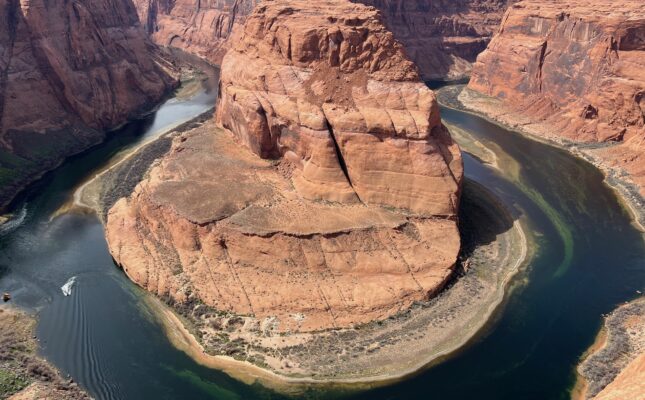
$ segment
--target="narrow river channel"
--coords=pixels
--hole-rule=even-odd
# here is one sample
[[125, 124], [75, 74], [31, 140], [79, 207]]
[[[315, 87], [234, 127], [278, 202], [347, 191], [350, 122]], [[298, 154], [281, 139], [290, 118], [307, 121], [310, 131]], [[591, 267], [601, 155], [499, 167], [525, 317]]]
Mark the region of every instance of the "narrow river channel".
[[[447, 123], [468, 133], [495, 154], [497, 169], [468, 154], [464, 154], [466, 177], [490, 190], [525, 227], [534, 248], [533, 257], [513, 281], [505, 304], [484, 332], [466, 348], [444, 362], [395, 384], [361, 392], [312, 389], [301, 395], [308, 398], [405, 399], [422, 398], [453, 399], [567, 399], [575, 378], [575, 367], [581, 354], [592, 342], [602, 322], [603, 315], [645, 288], [645, 248], [642, 235], [631, 224], [630, 217], [613, 191], [603, 183], [603, 175], [591, 165], [553, 147], [535, 142], [467, 113], [443, 107], [442, 116]], [[12, 206], [19, 220], [0, 228], [0, 289], [11, 292], [15, 303], [38, 314], [38, 335], [43, 355], [99, 399], [274, 399], [283, 397], [260, 386], [243, 384], [218, 371], [201, 367], [172, 346], [142, 299], [145, 295], [116, 268], [107, 249], [102, 226], [95, 216], [74, 212], [53, 217], [61, 206], [69, 202], [76, 188], [125, 150], [154, 137], [167, 128], [200, 114], [214, 105], [217, 87], [209, 83], [192, 96], [168, 100], [158, 111], [115, 132], [105, 143], [71, 159], [26, 191]], [[461, 216], [465, 223], [477, 224], [476, 209], [465, 206]], [[64, 296], [61, 288], [71, 277], [76, 277], [70, 296]]]

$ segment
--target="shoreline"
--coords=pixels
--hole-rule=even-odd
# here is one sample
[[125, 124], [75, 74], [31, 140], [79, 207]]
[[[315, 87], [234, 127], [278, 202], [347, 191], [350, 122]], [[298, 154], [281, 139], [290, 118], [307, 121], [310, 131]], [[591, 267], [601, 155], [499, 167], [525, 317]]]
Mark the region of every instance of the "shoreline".
[[510, 273], [505, 276], [495, 299], [485, 310], [486, 317], [479, 320], [480, 324], [473, 326], [470, 331], [462, 335], [458, 342], [447, 349], [428, 356], [422, 357], [413, 366], [395, 373], [359, 378], [328, 378], [318, 379], [310, 377], [295, 377], [283, 375], [246, 361], [241, 361], [229, 356], [207, 354], [204, 348], [194, 335], [187, 327], [183, 317], [177, 315], [175, 311], [149, 292], [144, 294], [145, 303], [151, 310], [161, 323], [168, 338], [174, 346], [185, 353], [201, 365], [221, 371], [247, 384], [251, 384], [257, 381], [269, 388], [276, 390], [289, 392], [293, 389], [299, 389], [293, 385], [316, 386], [331, 386], [335, 387], [349, 385], [356, 389], [362, 385], [369, 387], [381, 386], [397, 382], [422, 371], [460, 351], [479, 335], [493, 319], [496, 312], [506, 299], [507, 289], [510, 282], [518, 273], [522, 264], [526, 261], [528, 254], [528, 246], [525, 234], [520, 222], [515, 221], [512, 229], [522, 238], [521, 257], [517, 259]]
[[572, 400], [583, 400], [596, 397], [606, 388], [635, 360], [645, 351], [645, 316], [643, 312], [645, 308], [645, 297], [641, 296], [618, 307], [605, 317], [602, 325], [593, 343], [580, 358], [580, 362], [576, 368], [576, 381], [571, 393]]
[[[438, 307], [457, 308], [461, 314], [449, 315], [454, 320], [439, 332], [442, 337], [429, 344], [427, 339], [407, 342], [408, 333], [412, 336], [434, 328], [427, 326], [406, 326], [405, 318], [416, 319], [420, 314], [428, 326], [432, 320], [432, 305], [418, 307], [403, 311], [402, 322], [385, 322], [385, 328], [380, 328], [380, 323], [368, 323], [368, 327], [340, 330], [339, 335], [350, 334], [371, 335], [394, 334], [407, 337], [382, 354], [377, 354], [378, 361], [382, 363], [390, 357], [389, 365], [384, 367], [376, 363], [356, 367], [348, 373], [339, 372], [335, 377], [303, 368], [287, 370], [280, 368], [284, 359], [272, 359], [262, 365], [224, 355], [206, 353], [204, 345], [197, 337], [201, 337], [198, 324], [204, 321], [196, 321], [146, 291], [147, 304], [162, 325], [167, 336], [173, 345], [202, 365], [220, 370], [236, 379], [247, 383], [258, 381], [270, 388], [288, 392], [310, 386], [326, 386], [358, 388], [379, 386], [395, 382], [415, 374], [461, 351], [481, 334], [486, 332], [486, 327], [495, 321], [495, 317], [512, 289], [510, 283], [524, 265], [533, 249], [529, 244], [523, 222], [513, 221], [506, 211], [502, 211], [512, 223], [490, 246], [481, 246], [493, 251], [499, 258], [480, 262], [479, 274], [499, 274], [489, 282], [484, 282], [483, 300], [464, 306], [454, 299], [470, 295], [462, 286], [456, 290], [452, 287], [469, 284], [464, 277], [457, 278], [436, 298]], [[110, 192], [111, 175], [118, 175], [122, 161], [96, 176], [92, 181], [104, 192]], [[490, 198], [482, 202], [491, 201], [498, 203], [491, 208], [507, 209], [499, 199], [482, 187], [480, 191]], [[126, 159], [147, 158], [145, 145], [130, 154]], [[318, 348], [315, 338], [304, 338], [306, 344]], [[322, 341], [337, 333], [333, 331], [313, 334], [325, 337]], [[415, 347], [415, 355], [403, 354], [406, 347]], [[275, 343], [280, 337], [261, 339]], [[302, 335], [293, 340], [303, 342]], [[298, 365], [289, 358], [287, 364]], [[392, 358], [399, 358], [399, 362], [391, 362]], [[445, 318], [446, 310], [440, 310], [444, 315], [440, 318]], [[479, 279], [467, 274], [468, 279]], [[97, 209], [98, 214], [108, 211]], [[497, 268], [501, 271], [487, 272]], [[374, 339], [377, 345], [384, 344]], [[374, 354], [364, 355], [367, 359]], [[293, 373], [297, 369], [304, 372]], [[376, 369], [371, 365], [379, 365]]]
[[[481, 118], [506, 130], [518, 133], [529, 139], [566, 151], [572, 155], [591, 164], [603, 174], [605, 183], [614, 191], [625, 209], [631, 216], [633, 225], [641, 232], [645, 234], [645, 210], [636, 203], [645, 201], [639, 194], [628, 188], [630, 183], [611, 175], [621, 171], [620, 169], [607, 166], [592, 155], [585, 153], [584, 149], [580, 149], [584, 144], [566, 142], [541, 136], [528, 130], [524, 126], [505, 121], [499, 116], [490, 115], [482, 105], [472, 98], [471, 90], [466, 94], [468, 89], [466, 85], [444, 87], [451, 89], [441, 91], [438, 89], [434, 91], [443, 93], [454, 98], [446, 99], [437, 98], [441, 106], [458, 111], [467, 113]], [[476, 96], [482, 98], [481, 102], [486, 101], [492, 106], [494, 101], [496, 107], [506, 107], [496, 99], [474, 92]], [[509, 111], [502, 115], [513, 113]]]
[[[576, 381], [571, 393], [571, 400], [582, 400], [586, 399], [589, 388], [589, 383], [583, 374], [577, 369], [580, 367], [580, 363], [576, 369]], [[608, 337], [608, 332], [604, 323], [597, 335], [593, 343], [585, 352], [580, 359], [585, 360], [594, 354], [599, 352], [607, 345]]]
[[0, 339], [3, 345], [0, 349], [0, 397], [12, 400], [41, 399], [56, 399], [60, 398], [80, 400], [91, 399], [85, 390], [72, 380], [64, 377], [62, 373], [47, 360], [38, 354], [39, 340], [35, 333], [36, 317], [13, 305], [1, 304], [0, 309], [0, 324], [3, 328], [0, 332]]
[[[522, 221], [513, 221], [504, 204], [484, 187], [472, 181], [471, 195], [479, 198], [479, 206], [489, 204], [497, 224], [502, 225], [507, 219], [507, 227], [498, 234], [492, 244], [478, 245], [468, 261], [478, 258], [469, 269], [474, 270], [454, 280], [436, 297], [425, 304], [418, 304], [385, 321], [374, 322], [352, 329], [318, 332], [307, 337], [302, 335], [263, 337], [254, 336], [250, 339], [263, 341], [263, 350], [274, 350], [263, 353], [246, 354], [246, 359], [217, 354], [207, 354], [204, 347], [200, 323], [205, 322], [183, 314], [181, 310], [164, 303], [162, 299], [145, 292], [146, 304], [161, 324], [167, 337], [174, 346], [202, 365], [219, 370], [245, 383], [260, 381], [264, 386], [288, 393], [310, 387], [330, 386], [352, 390], [389, 384], [418, 373], [463, 350], [480, 335], [485, 333], [513, 289], [511, 282], [534, 250], [534, 246], [529, 242]], [[102, 216], [110, 207], [100, 203], [106, 194], [115, 192], [116, 177], [140, 158], [148, 167], [137, 173], [144, 175], [151, 164], [146, 164], [156, 153], [153, 144], [165, 138], [175, 138], [177, 127], [138, 146], [117, 162], [99, 172], [74, 193], [81, 206], [88, 207]], [[357, 341], [361, 340], [377, 346], [362, 353], [352, 353], [351, 346], [339, 349], [329, 342]], [[354, 358], [342, 362], [337, 358], [316, 360], [316, 356], [324, 358], [325, 354], [308, 354], [311, 348], [338, 354], [349, 352]], [[94, 207], [86, 201], [86, 192], [91, 185], [96, 200]], [[225, 333], [226, 341], [248, 339], [241, 333], [236, 337]], [[136, 173], [129, 177], [136, 184], [139, 179]], [[283, 359], [282, 350], [286, 350], [291, 358]], [[119, 199], [128, 193], [126, 187], [126, 194], [117, 191]], [[194, 120], [184, 123], [190, 129]], [[292, 342], [285, 348], [284, 338]], [[303, 342], [307, 355], [303, 357]], [[472, 299], [481, 296], [480, 300]]]

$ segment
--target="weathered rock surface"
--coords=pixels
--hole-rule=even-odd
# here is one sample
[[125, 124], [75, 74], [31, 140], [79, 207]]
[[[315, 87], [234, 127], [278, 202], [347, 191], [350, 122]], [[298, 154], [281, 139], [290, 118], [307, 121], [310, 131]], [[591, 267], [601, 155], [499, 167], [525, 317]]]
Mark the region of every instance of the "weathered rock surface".
[[219, 64], [229, 46], [228, 40], [234, 27], [243, 24], [245, 18], [252, 10], [259, 0], [134, 0], [140, 20], [153, 40], [159, 45], [176, 47], [199, 56], [215, 64]]
[[624, 1], [618, 2], [607, 0], [579, 1], [548, 1], [526, 0], [513, 5], [505, 15], [501, 28], [484, 53], [478, 56], [468, 88], [501, 99], [510, 107], [512, 113], [525, 117], [525, 124], [540, 124], [531, 131], [551, 139], [588, 143], [604, 143], [593, 153], [607, 166], [620, 168], [628, 172], [642, 194], [645, 192], [645, 80], [645, 9], [641, 1]]
[[498, 28], [505, 10], [514, 0], [462, 0], [442, 1], [420, 0], [352, 0], [354, 1], [373, 6], [381, 11], [388, 27], [405, 47], [407, 53], [418, 66], [424, 79], [438, 79], [453, 80], [467, 77], [478, 54], [482, 52]]
[[324, 1], [314, 5], [305, 1], [263, 2], [249, 17], [236, 43], [223, 60], [217, 120], [231, 132], [206, 125], [177, 140], [171, 152], [154, 168], [128, 198], [120, 199], [107, 216], [107, 236], [112, 255], [132, 279], [146, 289], [180, 303], [202, 302], [216, 309], [255, 316], [262, 327], [268, 324], [279, 330], [307, 331], [348, 326], [384, 318], [438, 291], [452, 274], [459, 248], [456, 214], [462, 177], [460, 152], [441, 123], [433, 93], [420, 82], [417, 71], [374, 10], [342, 0]]
[[101, 140], [105, 130], [122, 123], [128, 118], [154, 105], [176, 83], [166, 70], [171, 68], [140, 28], [133, 5], [129, 0], [52, 1], [36, 0], [0, 0], [0, 205], [15, 194], [17, 187], [58, 162], [63, 158]]
[[311, 200], [354, 202], [404, 208], [420, 214], [455, 216], [462, 172], [460, 153], [441, 123], [436, 97], [420, 80], [414, 64], [407, 59], [401, 46], [385, 28], [378, 13], [373, 9], [344, 1], [333, 1], [314, 6], [295, 1], [262, 3], [248, 19], [241, 36], [223, 60], [217, 114], [217, 122], [232, 131], [240, 142], [262, 158], [286, 158], [294, 168], [289, 172], [298, 193]]

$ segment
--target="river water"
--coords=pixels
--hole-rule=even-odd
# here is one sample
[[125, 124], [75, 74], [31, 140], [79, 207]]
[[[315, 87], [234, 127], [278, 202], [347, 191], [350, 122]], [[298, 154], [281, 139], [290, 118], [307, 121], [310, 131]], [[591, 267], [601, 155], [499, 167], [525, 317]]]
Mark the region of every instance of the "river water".
[[[392, 385], [361, 392], [309, 389], [300, 397], [315, 398], [397, 399], [427, 398], [450, 399], [566, 399], [575, 379], [575, 366], [602, 324], [602, 314], [631, 299], [645, 287], [645, 249], [642, 236], [631, 224], [630, 218], [613, 191], [603, 183], [603, 177], [597, 169], [563, 151], [527, 139], [470, 114], [442, 108], [443, 120], [468, 132], [497, 153], [500, 171], [465, 153], [465, 176], [491, 190], [526, 227], [537, 249], [527, 266], [514, 280], [503, 309], [476, 340], [449, 360]], [[0, 228], [0, 291], [11, 291], [15, 303], [39, 314], [38, 335], [43, 355], [99, 399], [271, 399], [283, 397], [258, 385], [245, 385], [216, 370], [201, 367], [171, 345], [161, 327], [142, 301], [144, 294], [116, 268], [108, 252], [101, 225], [95, 216], [72, 212], [51, 218], [63, 204], [68, 203], [75, 189], [119, 153], [157, 135], [163, 129], [208, 110], [214, 103], [217, 88], [209, 83], [192, 98], [169, 100], [155, 113], [112, 134], [105, 143], [71, 159], [27, 190], [13, 205], [20, 222]], [[477, 211], [467, 208], [462, 211], [462, 220], [477, 224]], [[61, 286], [76, 276], [69, 296], [64, 296]]]

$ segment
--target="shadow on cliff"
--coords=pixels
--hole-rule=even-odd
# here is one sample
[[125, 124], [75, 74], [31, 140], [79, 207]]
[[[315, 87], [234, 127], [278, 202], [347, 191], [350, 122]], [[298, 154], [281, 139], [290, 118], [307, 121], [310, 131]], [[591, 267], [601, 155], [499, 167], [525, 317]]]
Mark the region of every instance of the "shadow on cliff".
[[460, 205], [459, 218], [459, 227], [462, 243], [461, 258], [467, 258], [479, 246], [488, 244], [496, 240], [497, 235], [504, 233], [512, 228], [514, 219], [511, 213], [501, 202], [496, 196], [482, 185], [470, 179], [465, 178]]

